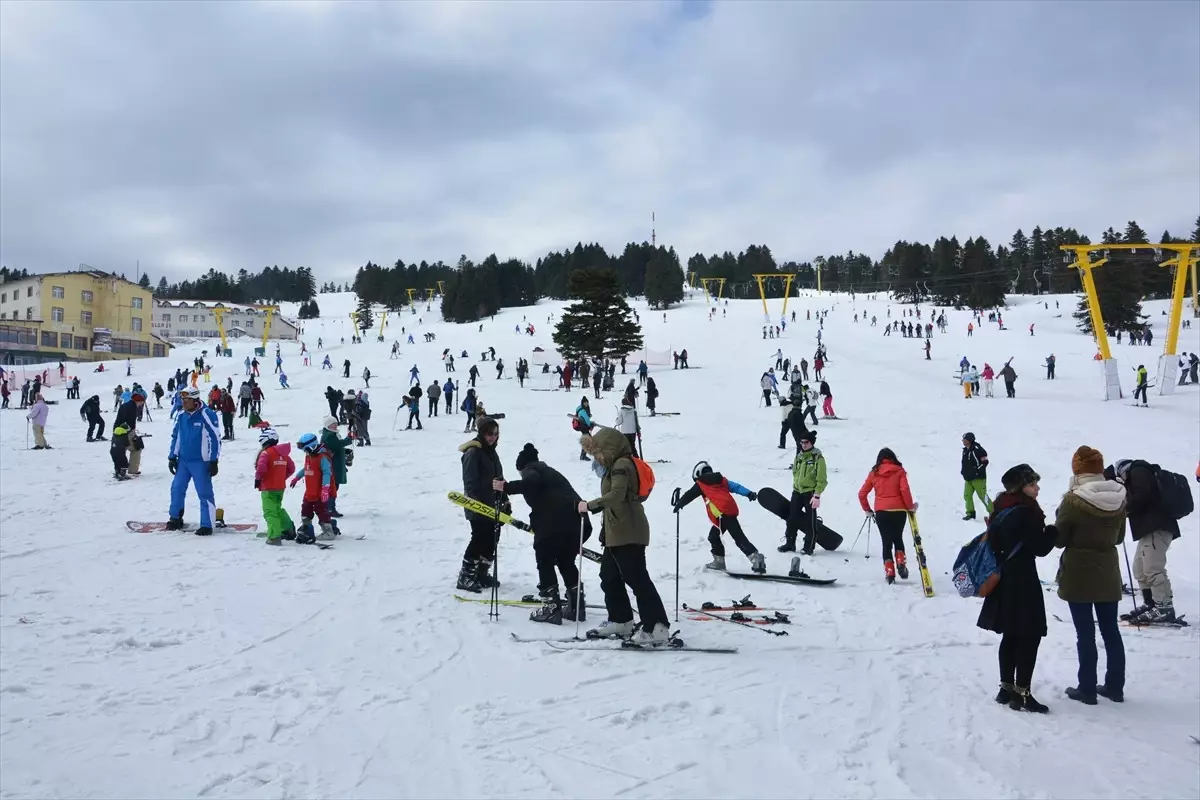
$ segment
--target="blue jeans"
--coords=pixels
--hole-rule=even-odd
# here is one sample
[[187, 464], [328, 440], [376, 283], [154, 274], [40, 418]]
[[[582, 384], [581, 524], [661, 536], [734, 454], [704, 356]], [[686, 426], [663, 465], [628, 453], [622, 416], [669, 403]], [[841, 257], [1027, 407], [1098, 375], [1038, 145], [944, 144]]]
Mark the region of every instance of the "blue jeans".
[[[1098, 655], [1096, 643], [1096, 627], [1099, 627], [1106, 651], [1106, 675], [1104, 684], [1112, 694], [1123, 694], [1126, 664], [1124, 647], [1117, 620], [1118, 612], [1118, 602], [1105, 603], [1068, 603], [1077, 635], [1078, 673], [1078, 689], [1090, 697], [1096, 695]], [[1096, 614], [1094, 623], [1092, 610], [1094, 606]]]

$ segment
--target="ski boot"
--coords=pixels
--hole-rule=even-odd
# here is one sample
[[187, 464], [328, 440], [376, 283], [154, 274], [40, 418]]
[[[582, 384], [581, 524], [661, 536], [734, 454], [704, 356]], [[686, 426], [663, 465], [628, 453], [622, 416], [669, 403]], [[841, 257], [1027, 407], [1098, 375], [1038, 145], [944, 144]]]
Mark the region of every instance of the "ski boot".
[[267, 538], [265, 541], [266, 544], [272, 546], [282, 546], [282, 538]]
[[211, 536], [213, 532], [212, 527], [208, 526], [201, 526], [196, 529], [194, 533], [198, 536]]
[[307, 518], [302, 521], [302, 524], [296, 533], [296, 539], [297, 544], [308, 545], [315, 544], [316, 540], [311, 520], [311, 518]]
[[668, 645], [671, 637], [669, 623], [651, 623], [652, 627], [648, 627], [644, 624], [639, 626], [638, 630], [630, 637], [630, 642], [641, 647], [663, 647]]
[[909, 572], [907, 567], [905, 551], [899, 550], [895, 552], [895, 567], [899, 578], [906, 580], [909, 578]]
[[123, 468], [119, 468], [115, 470], [115, 478], [119, 481], [124, 481], [133, 479], [127, 474], [127, 469]]
[[566, 590], [566, 598], [564, 612], [564, 618], [570, 621], [586, 621], [586, 599], [582, 583], [576, 587], [568, 587]]
[[456, 588], [460, 590], [476, 593], [481, 593], [483, 588], [475, 576], [475, 564], [468, 560], [464, 559], [457, 580]]
[[530, 617], [531, 621], [556, 625], [563, 625], [563, 619], [564, 603], [559, 597], [557, 586], [540, 591], [543, 605], [531, 612]]
[[319, 525], [322, 532], [315, 537], [319, 541], [328, 541], [336, 538], [337, 534], [331, 522], [320, 522]]
[[293, 523], [290, 527], [282, 531], [281, 538], [288, 541], [295, 541], [297, 538], [297, 532]]
[[766, 570], [764, 556], [759, 552], [755, 552], [749, 556], [752, 572], [759, 574], [765, 574]]
[[585, 635], [587, 639], [625, 639], [631, 636], [635, 630], [635, 623], [632, 621], [618, 623], [607, 619], [595, 628], [588, 630]]
[[475, 563], [475, 569], [474, 576], [479, 585], [484, 588], [500, 587], [500, 583], [494, 579], [490, 573], [493, 562], [485, 558], [480, 558]]
[[1120, 615], [1120, 619], [1124, 621], [1134, 621], [1144, 616], [1153, 610], [1155, 604], [1153, 599], [1152, 592], [1148, 589], [1143, 589], [1142, 593], [1144, 604], [1136, 607], [1132, 612]]
[[1176, 619], [1172, 601], [1168, 600], [1161, 603], [1156, 603], [1148, 612], [1134, 620], [1135, 622], [1149, 624], [1175, 623]]
[[726, 568], [725, 557], [723, 556], [714, 555], [712, 561], [705, 565], [705, 569], [717, 571], [724, 571]]
[[889, 585], [894, 584], [896, 576], [896, 572], [893, 560], [885, 560], [884, 565], [885, 575], [886, 581]]
[[790, 536], [785, 538], [784, 543], [777, 548], [778, 552], [796, 552], [796, 536]]
[[182, 529], [184, 524], [182, 518], [183, 517], [170, 517], [166, 525], [166, 530], [171, 531], [177, 531]]

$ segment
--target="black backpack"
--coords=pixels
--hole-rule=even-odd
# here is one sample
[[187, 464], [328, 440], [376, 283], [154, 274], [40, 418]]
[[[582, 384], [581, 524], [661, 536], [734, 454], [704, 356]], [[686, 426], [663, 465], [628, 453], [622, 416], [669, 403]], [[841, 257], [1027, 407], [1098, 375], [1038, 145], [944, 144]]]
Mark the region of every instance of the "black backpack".
[[1143, 461], [1135, 462], [1135, 464], [1149, 468], [1154, 476], [1158, 490], [1160, 506], [1164, 513], [1177, 521], [1189, 516], [1194, 510], [1194, 503], [1190, 486], [1186, 477], [1180, 474], [1163, 469], [1159, 465]]

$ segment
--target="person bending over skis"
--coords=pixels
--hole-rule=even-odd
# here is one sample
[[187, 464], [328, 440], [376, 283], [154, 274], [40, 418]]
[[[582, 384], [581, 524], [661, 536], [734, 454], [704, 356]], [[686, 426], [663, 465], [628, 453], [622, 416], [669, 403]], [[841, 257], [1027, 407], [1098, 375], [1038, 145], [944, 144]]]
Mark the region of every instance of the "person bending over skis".
[[716, 570], [725, 570], [725, 550], [721, 537], [722, 533], [729, 532], [738, 548], [749, 558], [752, 571], [761, 574], [765, 574], [765, 560], [763, 556], [745, 535], [738, 520], [738, 506], [731, 493], [735, 493], [746, 497], [752, 502], [756, 501], [757, 494], [715, 472], [706, 461], [701, 461], [694, 468], [692, 474], [694, 485], [682, 495], [673, 507], [676, 514], [693, 500], [702, 495], [705, 499], [705, 509], [712, 526], [708, 534], [713, 560], [706, 568]]

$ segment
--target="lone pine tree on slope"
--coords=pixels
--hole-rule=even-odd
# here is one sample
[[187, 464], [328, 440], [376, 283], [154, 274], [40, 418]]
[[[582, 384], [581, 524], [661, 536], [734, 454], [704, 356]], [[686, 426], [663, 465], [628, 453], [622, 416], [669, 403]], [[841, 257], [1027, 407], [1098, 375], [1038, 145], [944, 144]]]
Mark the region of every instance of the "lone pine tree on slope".
[[643, 343], [640, 326], [632, 318], [632, 311], [622, 294], [619, 279], [612, 269], [585, 269], [572, 272], [569, 277], [568, 288], [570, 296], [578, 300], [564, 309], [552, 339], [565, 358], [618, 358], [642, 349]]
[[358, 303], [356, 310], [356, 324], [358, 329], [364, 332], [373, 327], [373, 315], [370, 302], [364, 297], [360, 297]]

